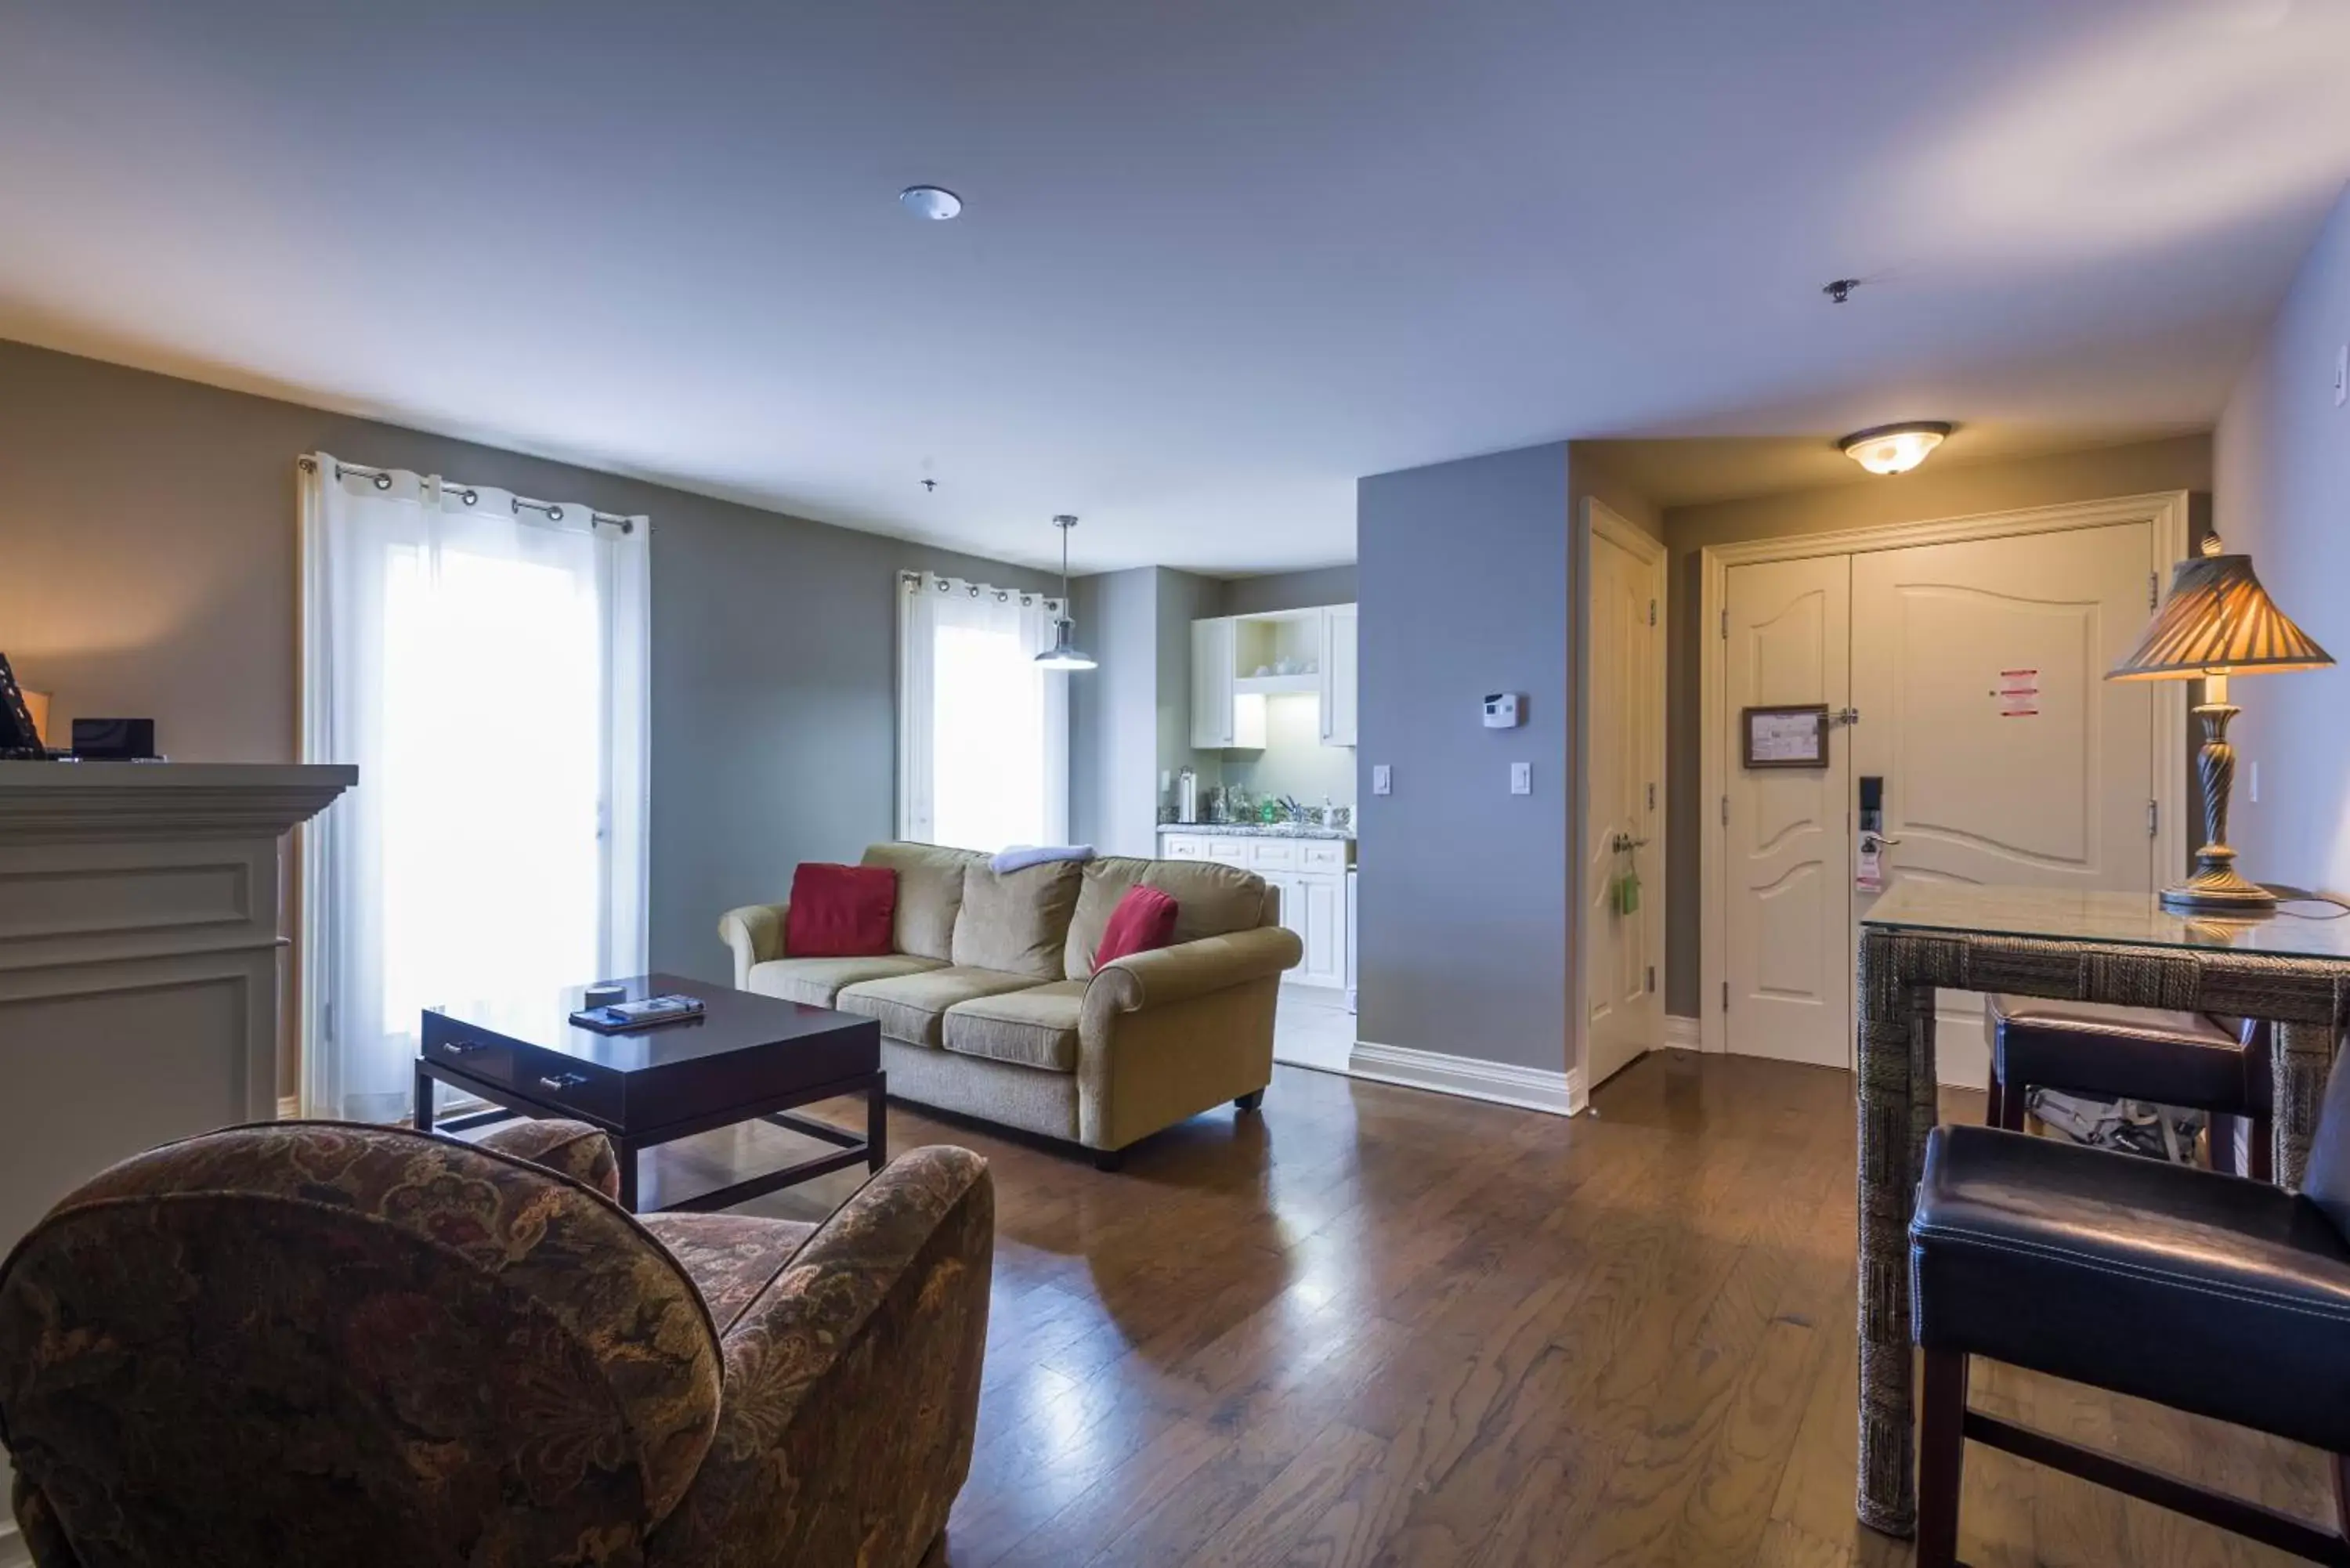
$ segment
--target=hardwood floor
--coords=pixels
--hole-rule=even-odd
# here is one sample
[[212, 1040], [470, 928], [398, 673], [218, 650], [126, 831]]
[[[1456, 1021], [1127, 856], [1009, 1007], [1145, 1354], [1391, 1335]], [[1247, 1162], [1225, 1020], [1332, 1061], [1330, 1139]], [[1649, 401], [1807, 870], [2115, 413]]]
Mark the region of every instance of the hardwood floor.
[[[1831, 1070], [1671, 1052], [1645, 1059], [1601, 1088], [1592, 1116], [1573, 1121], [1305, 1071], [1279, 1068], [1261, 1117], [1207, 1115], [1135, 1148], [1122, 1175], [1101, 1175], [1080, 1158], [893, 1106], [892, 1148], [954, 1141], [989, 1155], [1000, 1193], [995, 1290], [977, 1452], [942, 1560], [955, 1568], [1154, 1564], [1721, 1564], [1756, 1568], [1908, 1563], [1909, 1552], [1854, 1522], [1854, 1156], [1849, 1077]], [[2262, 1564], [2291, 1560], [1977, 1446], [1969, 1451], [1962, 1552], [1972, 1564]], [[2322, 1520], [2332, 1517], [2322, 1459], [2311, 1451], [2040, 1377], [1978, 1364], [1977, 1402]], [[648, 1164], [650, 1184], [714, 1185], [789, 1135], [755, 1127], [672, 1147]], [[814, 1218], [846, 1198], [858, 1178], [847, 1173], [748, 1205], [747, 1211]], [[1949, 1113], [1979, 1119], [1980, 1096], [1957, 1095]]]

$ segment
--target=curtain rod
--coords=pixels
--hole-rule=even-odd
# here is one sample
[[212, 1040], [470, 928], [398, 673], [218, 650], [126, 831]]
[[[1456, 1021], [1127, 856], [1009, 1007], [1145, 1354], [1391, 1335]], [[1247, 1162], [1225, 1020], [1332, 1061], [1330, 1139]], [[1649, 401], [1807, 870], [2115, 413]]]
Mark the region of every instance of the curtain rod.
[[[369, 477], [378, 490], [389, 490], [394, 482], [392, 472], [353, 463], [346, 463], [338, 459], [336, 477], [338, 482], [347, 474], [355, 473]], [[542, 502], [516, 494], [510, 497], [514, 509], [531, 509], [545, 514], [550, 521], [560, 522], [566, 516], [563, 504]], [[604, 514], [590, 508], [588, 513], [591, 524], [598, 523], [618, 525], [624, 534], [633, 534], [635, 521], [630, 517]], [[479, 500], [478, 490], [469, 486], [448, 487], [468, 506], [475, 505]], [[307, 455], [298, 461], [307, 471], [313, 466], [313, 460]]]

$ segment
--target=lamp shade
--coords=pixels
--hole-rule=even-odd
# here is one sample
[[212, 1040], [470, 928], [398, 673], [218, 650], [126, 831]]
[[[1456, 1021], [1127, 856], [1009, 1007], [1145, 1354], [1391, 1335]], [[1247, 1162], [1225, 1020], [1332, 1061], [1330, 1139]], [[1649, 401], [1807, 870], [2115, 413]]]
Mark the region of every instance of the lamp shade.
[[2106, 675], [2108, 680], [2184, 680], [2210, 674], [2257, 673], [2323, 668], [2335, 661], [2274, 605], [2258, 580], [2249, 556], [2220, 553], [2217, 537], [2206, 539], [2203, 555], [2176, 566], [2170, 592], [2134, 652]]

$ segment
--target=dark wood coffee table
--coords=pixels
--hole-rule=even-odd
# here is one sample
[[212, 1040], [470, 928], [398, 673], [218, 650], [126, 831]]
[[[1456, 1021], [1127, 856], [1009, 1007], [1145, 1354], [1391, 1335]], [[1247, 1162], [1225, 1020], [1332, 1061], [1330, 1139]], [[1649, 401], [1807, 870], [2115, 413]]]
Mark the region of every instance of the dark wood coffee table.
[[[629, 999], [680, 992], [699, 998], [707, 1009], [702, 1018], [610, 1035], [574, 1026], [567, 1015], [583, 1005], [578, 987], [531, 1006], [463, 1007], [427, 1010], [415, 1074], [415, 1126], [433, 1131], [432, 1084], [437, 1081], [504, 1108], [443, 1120], [439, 1130], [455, 1132], [518, 1116], [579, 1120], [606, 1131], [617, 1147], [621, 1205], [638, 1209], [638, 1156], [642, 1150], [691, 1135], [759, 1119], [839, 1147], [836, 1151], [662, 1207], [671, 1210], [712, 1211], [859, 1162], [877, 1174], [886, 1161], [885, 1087], [877, 1021], [701, 982], [657, 972], [626, 980]], [[864, 1137], [789, 1112], [816, 1101], [861, 1094], [868, 1099]]]

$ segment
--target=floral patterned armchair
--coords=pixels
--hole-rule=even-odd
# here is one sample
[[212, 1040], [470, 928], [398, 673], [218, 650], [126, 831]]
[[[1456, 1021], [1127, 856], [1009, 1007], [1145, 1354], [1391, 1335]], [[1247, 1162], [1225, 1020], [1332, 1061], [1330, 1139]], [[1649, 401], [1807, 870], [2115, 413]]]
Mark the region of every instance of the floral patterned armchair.
[[957, 1147], [922, 1147], [894, 1161], [821, 1227], [728, 1215], [629, 1216], [611, 1199], [616, 1168], [603, 1136], [574, 1122], [504, 1126], [477, 1144], [369, 1126], [290, 1122], [233, 1129], [165, 1147], [112, 1168], [57, 1205], [0, 1269], [0, 1433], [16, 1464], [15, 1509], [39, 1568], [332, 1566], [535, 1568], [541, 1564], [911, 1568], [939, 1536], [970, 1464], [988, 1306], [994, 1217], [986, 1162]]

